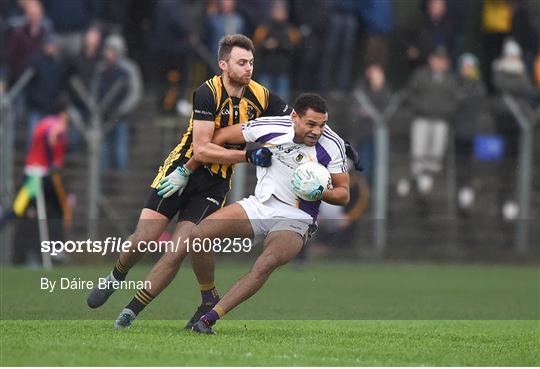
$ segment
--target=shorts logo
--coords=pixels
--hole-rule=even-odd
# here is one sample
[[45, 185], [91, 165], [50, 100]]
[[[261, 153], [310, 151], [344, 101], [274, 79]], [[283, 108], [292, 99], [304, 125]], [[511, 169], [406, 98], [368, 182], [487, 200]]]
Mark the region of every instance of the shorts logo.
[[215, 199], [210, 197], [208, 197], [205, 199], [217, 205], [218, 206], [221, 204]]

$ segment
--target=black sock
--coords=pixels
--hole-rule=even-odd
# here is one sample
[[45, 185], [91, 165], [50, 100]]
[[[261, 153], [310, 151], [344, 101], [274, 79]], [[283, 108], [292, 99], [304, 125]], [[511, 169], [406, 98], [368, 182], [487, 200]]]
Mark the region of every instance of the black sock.
[[136, 294], [134, 298], [131, 301], [126, 307], [127, 308], [131, 310], [137, 315], [155, 298], [148, 291], [144, 289], [140, 289]]
[[113, 269], [112, 274], [114, 278], [118, 281], [124, 281], [129, 271], [129, 268], [127, 268], [121, 263], [119, 259], [118, 259]]

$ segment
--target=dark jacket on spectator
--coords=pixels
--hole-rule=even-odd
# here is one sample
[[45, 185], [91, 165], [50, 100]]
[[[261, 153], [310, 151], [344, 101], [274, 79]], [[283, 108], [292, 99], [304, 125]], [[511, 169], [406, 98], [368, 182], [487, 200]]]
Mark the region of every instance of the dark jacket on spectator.
[[[290, 69], [292, 52], [294, 48], [301, 40], [301, 36], [298, 30], [290, 25], [286, 22], [281, 22], [271, 21], [266, 24], [259, 26], [256, 30], [253, 40], [256, 47], [259, 52], [260, 58], [258, 69], [260, 73], [266, 73], [274, 75], [283, 74], [288, 74]], [[269, 39], [273, 39], [277, 41], [277, 48], [268, 49], [265, 44]]]
[[35, 74], [26, 89], [26, 105], [30, 108], [47, 114], [53, 106], [58, 97], [65, 87], [65, 69], [63, 63], [58, 59], [47, 55], [41, 54], [31, 65], [34, 70]]
[[118, 114], [120, 114], [119, 108], [124, 102], [127, 96], [129, 83], [127, 71], [118, 63], [113, 65], [109, 64], [106, 62], [100, 62], [97, 67], [95, 76], [92, 85], [92, 92], [95, 97], [97, 102], [101, 104], [108, 93], [118, 82], [122, 88], [115, 94], [113, 99], [106, 106], [103, 114], [104, 120], [108, 120], [114, 117], [118, 118]]
[[472, 139], [482, 125], [478, 123], [487, 118], [488, 107], [486, 97], [486, 89], [484, 84], [481, 79], [468, 79], [458, 75], [458, 104], [455, 116], [455, 125], [456, 135], [461, 139]]
[[419, 51], [419, 57], [413, 64], [417, 66], [422, 65], [427, 59], [430, 52], [438, 47], [444, 47], [451, 57], [455, 48], [455, 43], [454, 39], [455, 31], [454, 21], [447, 14], [439, 21], [435, 22], [426, 14], [422, 14], [408, 20], [400, 36], [405, 50], [410, 47], [416, 47]]
[[495, 61], [493, 71], [494, 84], [498, 92], [503, 93], [507, 93], [518, 96], [527, 97], [532, 91], [532, 85], [523, 63], [523, 68], [521, 71], [515, 70], [506, 69], [502, 62]]
[[391, 32], [394, 27], [394, 21], [393, 4], [391, 0], [359, 0], [361, 17], [365, 23], [366, 29], [369, 33], [384, 34]]
[[39, 53], [43, 44], [44, 39], [51, 30], [50, 29], [44, 21], [38, 33], [34, 35], [30, 35], [30, 27], [26, 22], [15, 27], [10, 33], [7, 43], [7, 59], [11, 83], [13, 82], [21, 75], [31, 62]]
[[184, 17], [186, 13], [184, 1], [180, 0], [160, 0], [157, 4], [155, 16], [155, 28], [153, 34], [153, 39], [152, 46], [156, 52], [181, 53], [188, 51], [189, 44], [190, 28], [188, 22]]
[[68, 32], [82, 32], [89, 26], [96, 16], [97, 12], [97, 4], [96, 0], [71, 0], [67, 1], [63, 0], [44, 0], [43, 2], [48, 15], [54, 24], [55, 32], [61, 33]]
[[[358, 87], [366, 94], [370, 101], [378, 111], [378, 112], [383, 113], [386, 108], [389, 104], [393, 95], [392, 91], [387, 84], [379, 90], [375, 90], [371, 88], [369, 82], [366, 80], [362, 80]], [[371, 137], [374, 127], [374, 123], [371, 117], [363, 106], [358, 106], [354, 103], [353, 105], [355, 109], [354, 115], [358, 117], [360, 124], [355, 127], [354, 136], [358, 136]]]
[[454, 113], [457, 103], [457, 84], [455, 78], [449, 73], [442, 74], [440, 79], [436, 78], [429, 67], [422, 67], [414, 72], [409, 83], [409, 93], [408, 100], [415, 114], [427, 118], [433, 118], [448, 119]]

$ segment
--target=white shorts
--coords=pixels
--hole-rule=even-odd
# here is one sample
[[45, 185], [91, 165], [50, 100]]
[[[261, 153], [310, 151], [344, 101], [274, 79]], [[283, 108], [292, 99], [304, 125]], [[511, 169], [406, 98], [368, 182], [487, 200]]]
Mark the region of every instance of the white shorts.
[[252, 195], [248, 198], [245, 198], [237, 202], [246, 212], [252, 227], [255, 237], [268, 234], [275, 231], [292, 231], [298, 233], [304, 238], [307, 236], [309, 228], [313, 221], [310, 215], [299, 209], [280, 201], [273, 196], [264, 202]]

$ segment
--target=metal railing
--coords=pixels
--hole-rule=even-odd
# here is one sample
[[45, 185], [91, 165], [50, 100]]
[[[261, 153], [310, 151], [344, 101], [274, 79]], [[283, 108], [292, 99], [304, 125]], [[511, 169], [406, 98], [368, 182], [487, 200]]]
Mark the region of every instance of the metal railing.
[[533, 174], [533, 158], [534, 138], [533, 131], [535, 126], [540, 118], [540, 106], [538, 107], [536, 120], [532, 120], [528, 118], [514, 97], [505, 93], [502, 97], [504, 103], [515, 119], [520, 129], [519, 143], [519, 150], [517, 168], [517, 193], [519, 213], [516, 225], [514, 242], [517, 252], [521, 254], [525, 254], [529, 251], [530, 245], [529, 240], [530, 232], [529, 228], [531, 220], [530, 206]]
[[[87, 194], [88, 204], [87, 226], [88, 236], [95, 239], [98, 235], [99, 229], [100, 207], [104, 211], [104, 215], [109, 219], [119, 219], [113, 208], [109, 206], [107, 201], [101, 190], [101, 157], [100, 152], [104, 136], [115, 127], [118, 121], [103, 122], [103, 113], [121, 92], [121, 89], [125, 87], [126, 82], [122, 80], [115, 82], [100, 102], [96, 101], [94, 97], [87, 89], [79, 78], [73, 77], [70, 81], [71, 85], [90, 113], [89, 124], [85, 124], [79, 115], [70, 110], [70, 117], [76, 128], [81, 134], [86, 141], [88, 150], [87, 162], [88, 168], [87, 176], [88, 190]], [[121, 222], [110, 222], [115, 226], [122, 236], [128, 236], [129, 232]]]
[[361, 88], [357, 88], [354, 92], [355, 98], [363, 107], [374, 122], [374, 128], [373, 133], [375, 146], [374, 149], [374, 167], [375, 167], [373, 191], [374, 213], [373, 232], [375, 251], [376, 256], [381, 256], [386, 246], [387, 240], [388, 191], [389, 177], [389, 156], [390, 152], [389, 139], [389, 122], [402, 104], [405, 97], [405, 93], [399, 93], [393, 96], [390, 102], [382, 112], [377, 109], [366, 94]]
[[[9, 91], [0, 93], [0, 205], [5, 213], [11, 207], [15, 192], [14, 177], [15, 130], [16, 118], [14, 110], [15, 101], [20, 95], [22, 91], [30, 81], [34, 75], [34, 70], [30, 68], [26, 70], [11, 88]], [[12, 244], [13, 235], [12, 228], [9, 226], [0, 232], [0, 248], [0, 262], [10, 259], [11, 248], [7, 246]]]
[[[382, 256], [387, 245], [387, 227], [389, 186], [389, 157], [390, 151], [389, 140], [389, 121], [401, 106], [406, 96], [403, 92], [395, 95], [384, 111], [379, 111], [370, 100], [366, 93], [361, 89], [355, 89], [354, 95], [358, 103], [362, 106], [373, 121], [374, 156], [373, 213], [373, 234], [375, 257]], [[534, 136], [532, 131], [540, 118], [540, 105], [535, 111], [537, 118], [534, 122], [525, 114], [517, 102], [512, 96], [505, 94], [502, 99], [515, 119], [520, 129], [520, 141], [517, 168], [516, 184], [519, 210], [519, 217], [515, 227], [514, 246], [517, 253], [526, 254], [530, 248], [529, 238], [530, 234], [531, 212], [530, 213], [532, 184]], [[447, 198], [447, 210], [449, 218], [454, 218], [456, 214], [456, 164], [454, 138], [455, 131], [450, 128], [448, 139], [446, 184], [449, 194]]]

